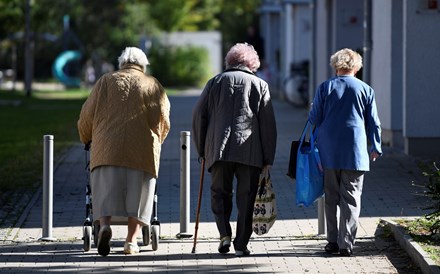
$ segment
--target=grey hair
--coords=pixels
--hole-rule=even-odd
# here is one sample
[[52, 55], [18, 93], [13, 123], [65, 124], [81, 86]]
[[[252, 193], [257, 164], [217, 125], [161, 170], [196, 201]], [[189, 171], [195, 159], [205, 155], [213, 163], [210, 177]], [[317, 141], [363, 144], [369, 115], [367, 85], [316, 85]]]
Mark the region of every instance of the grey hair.
[[338, 51], [331, 56], [330, 61], [330, 65], [336, 70], [340, 70], [359, 71], [362, 67], [362, 58], [359, 53], [350, 49], [346, 48], [345, 48]]
[[144, 72], [146, 72], [146, 67], [149, 63], [149, 62], [145, 54], [141, 49], [134, 47], [126, 47], [121, 54], [118, 59], [119, 64], [119, 68], [120, 68], [125, 64], [129, 63], [132, 64], [136, 64], [142, 67]]

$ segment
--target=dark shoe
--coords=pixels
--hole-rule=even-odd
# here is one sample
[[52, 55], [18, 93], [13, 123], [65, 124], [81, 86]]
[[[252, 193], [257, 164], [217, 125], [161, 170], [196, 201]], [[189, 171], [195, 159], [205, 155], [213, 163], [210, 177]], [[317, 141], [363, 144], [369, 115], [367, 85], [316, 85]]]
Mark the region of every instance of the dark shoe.
[[227, 236], [221, 238], [220, 243], [218, 249], [219, 253], [223, 253], [221, 254], [228, 253], [230, 251], [231, 241], [231, 237]]
[[107, 256], [110, 252], [110, 242], [112, 235], [112, 231], [110, 227], [111, 226], [106, 225], [104, 226], [102, 226], [99, 232], [98, 237], [98, 253], [102, 256]]
[[352, 255], [352, 251], [351, 248], [346, 248], [348, 249], [340, 249], [339, 252], [341, 256], [350, 257]]
[[337, 252], [341, 251], [339, 249], [339, 247], [337, 243], [329, 242], [325, 247], [325, 252], [329, 254], [339, 253]]
[[235, 251], [235, 255], [238, 257], [247, 256], [249, 256], [251, 252], [246, 248], [246, 249], [242, 251], [238, 250]]

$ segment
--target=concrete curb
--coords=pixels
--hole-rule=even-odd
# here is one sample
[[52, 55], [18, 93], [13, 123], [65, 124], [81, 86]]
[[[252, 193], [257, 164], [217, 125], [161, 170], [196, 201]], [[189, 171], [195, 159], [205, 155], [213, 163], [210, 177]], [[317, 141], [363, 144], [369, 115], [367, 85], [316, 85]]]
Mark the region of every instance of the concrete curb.
[[380, 222], [390, 227], [394, 237], [401, 247], [405, 250], [415, 263], [419, 266], [423, 273], [428, 274], [440, 274], [440, 268], [429, 256], [422, 248], [418, 243], [413, 240], [411, 236], [409, 236], [403, 228], [395, 222], [391, 220], [387, 219], [381, 219]]

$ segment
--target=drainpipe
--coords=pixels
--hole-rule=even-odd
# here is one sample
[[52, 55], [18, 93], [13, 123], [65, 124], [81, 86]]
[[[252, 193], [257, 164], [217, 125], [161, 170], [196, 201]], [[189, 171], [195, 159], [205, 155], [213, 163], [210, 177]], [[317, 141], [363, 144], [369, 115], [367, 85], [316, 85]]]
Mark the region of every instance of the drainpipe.
[[365, 83], [370, 84], [371, 80], [371, 55], [372, 45], [371, 24], [372, 18], [371, 13], [372, 5], [371, 0], [364, 0], [364, 19], [363, 23], [364, 33], [363, 59], [363, 73], [362, 78]]
[[284, 59], [283, 74], [284, 78], [282, 79], [286, 79], [290, 74], [290, 68], [293, 58], [293, 35], [294, 29], [293, 31], [292, 12], [292, 4], [290, 3], [284, 3], [284, 30], [285, 34], [284, 49]]

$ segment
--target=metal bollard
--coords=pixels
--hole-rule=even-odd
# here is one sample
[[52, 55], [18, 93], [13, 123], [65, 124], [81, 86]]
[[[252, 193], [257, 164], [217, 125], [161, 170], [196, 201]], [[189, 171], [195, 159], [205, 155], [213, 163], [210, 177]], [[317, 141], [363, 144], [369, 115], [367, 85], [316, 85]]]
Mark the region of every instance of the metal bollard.
[[326, 234], [326, 229], [325, 210], [325, 197], [322, 197], [318, 199], [318, 234]]
[[52, 224], [53, 202], [53, 149], [54, 135], [44, 135], [43, 139], [44, 141], [43, 171], [43, 196], [42, 229], [42, 238], [39, 240], [48, 241], [56, 241], [56, 239], [52, 237]]
[[188, 238], [193, 236], [189, 232], [189, 221], [190, 189], [190, 131], [181, 131], [180, 134], [181, 149], [180, 166], [180, 233], [176, 234], [178, 238]]

